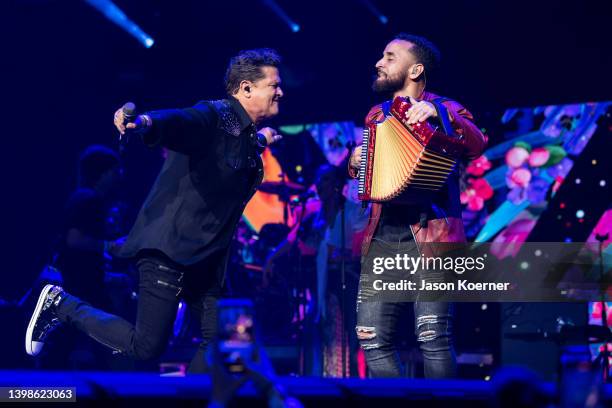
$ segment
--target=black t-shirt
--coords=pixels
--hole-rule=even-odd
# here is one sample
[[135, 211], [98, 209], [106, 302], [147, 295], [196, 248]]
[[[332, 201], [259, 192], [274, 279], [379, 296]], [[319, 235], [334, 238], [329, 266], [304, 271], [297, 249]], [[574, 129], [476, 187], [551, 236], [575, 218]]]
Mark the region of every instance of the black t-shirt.
[[420, 215], [418, 211], [422, 210], [419, 206], [384, 203], [382, 209], [379, 223], [375, 232], [374, 239], [378, 239], [389, 242], [406, 242], [413, 239], [412, 233], [409, 226], [418, 223]]

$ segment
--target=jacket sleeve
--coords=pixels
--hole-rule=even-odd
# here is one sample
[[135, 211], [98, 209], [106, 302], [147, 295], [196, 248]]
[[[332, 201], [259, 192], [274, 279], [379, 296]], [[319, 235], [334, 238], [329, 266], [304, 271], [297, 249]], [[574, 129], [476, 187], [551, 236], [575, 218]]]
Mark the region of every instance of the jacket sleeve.
[[193, 107], [182, 109], [171, 109], [146, 112], [152, 118], [152, 126], [142, 136], [143, 141], [146, 145], [151, 147], [159, 145], [178, 152], [186, 154], [205, 149], [207, 143], [211, 134], [215, 131], [217, 120], [217, 114], [206, 102], [200, 102]]
[[471, 160], [481, 155], [486, 147], [488, 139], [474, 123], [474, 117], [469, 111], [456, 101], [449, 100], [442, 103], [447, 108], [450, 121], [452, 126], [456, 133], [461, 139], [461, 143], [464, 148], [464, 155]]

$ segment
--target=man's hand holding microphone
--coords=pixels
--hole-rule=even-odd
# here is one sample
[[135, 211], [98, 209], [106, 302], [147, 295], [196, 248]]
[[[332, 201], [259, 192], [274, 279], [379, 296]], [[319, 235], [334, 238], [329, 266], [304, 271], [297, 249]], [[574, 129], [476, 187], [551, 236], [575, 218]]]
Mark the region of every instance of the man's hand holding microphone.
[[136, 115], [136, 108], [134, 104], [130, 102], [128, 102], [114, 113], [114, 124], [122, 136], [129, 130], [140, 131], [152, 126], [152, 119], [147, 115]]

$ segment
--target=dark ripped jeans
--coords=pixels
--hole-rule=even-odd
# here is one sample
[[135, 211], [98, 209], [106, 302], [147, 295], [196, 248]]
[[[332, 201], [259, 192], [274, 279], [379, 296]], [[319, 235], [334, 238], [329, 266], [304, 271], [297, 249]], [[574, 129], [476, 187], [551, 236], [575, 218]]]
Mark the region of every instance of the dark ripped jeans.
[[[378, 256], [394, 257], [398, 253], [407, 253], [413, 256], [418, 256], [418, 248], [412, 239], [401, 242], [386, 240], [387, 235], [378, 233], [372, 242], [368, 256], [364, 257], [357, 305], [357, 335], [361, 346], [364, 351], [369, 371], [371, 377], [399, 377], [403, 374], [396, 343], [396, 335], [401, 314], [405, 312], [411, 303], [403, 302], [384, 302], [367, 300], [369, 286], [367, 277], [368, 263], [373, 255]], [[425, 302], [416, 300], [413, 304], [415, 319], [415, 332], [424, 361], [424, 374], [426, 378], [453, 378], [456, 374], [456, 360], [452, 342], [452, 304], [445, 302]], [[422, 279], [428, 279], [426, 275]]]
[[199, 318], [201, 326], [202, 342], [189, 367], [190, 373], [200, 373], [205, 371], [204, 357], [207, 346], [215, 335], [217, 314], [216, 304], [221, 292], [216, 274], [220, 266], [218, 257], [188, 268], [178, 266], [160, 256], [140, 258], [137, 264], [140, 278], [138, 304], [136, 322], [132, 324], [122, 318], [102, 311], [71, 295], [67, 294], [57, 308], [57, 314], [61, 321], [68, 323], [82, 331], [100, 343], [129, 357], [141, 360], [158, 358], [166, 349], [176, 316], [178, 304], [182, 297], [187, 303], [192, 313]]

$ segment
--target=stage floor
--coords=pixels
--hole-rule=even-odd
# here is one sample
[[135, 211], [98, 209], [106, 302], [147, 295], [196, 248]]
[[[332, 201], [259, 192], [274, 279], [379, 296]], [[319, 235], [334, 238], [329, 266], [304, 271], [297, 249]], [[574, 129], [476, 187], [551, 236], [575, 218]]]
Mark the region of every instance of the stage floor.
[[[296, 397], [306, 406], [335, 406], [348, 404], [352, 407], [372, 407], [372, 403], [384, 403], [385, 407], [405, 405], [409, 401], [412, 406], [457, 406], [482, 407], [491, 406], [499, 383], [495, 381], [400, 379], [332, 379], [308, 377], [281, 377], [277, 380], [292, 395]], [[67, 372], [25, 371], [0, 371], [0, 387], [75, 387], [78, 406], [107, 405], [120, 406], [137, 403], [153, 402], [162, 403], [166, 406], [202, 406], [209, 400], [211, 393], [211, 379], [208, 375], [164, 376], [148, 373]], [[248, 383], [240, 391], [235, 402], [239, 405], [265, 406], [264, 400], [258, 397], [254, 387]], [[555, 395], [556, 387], [550, 383], [543, 383], [542, 388], [549, 397]], [[612, 400], [612, 385], [605, 388], [606, 407]]]

